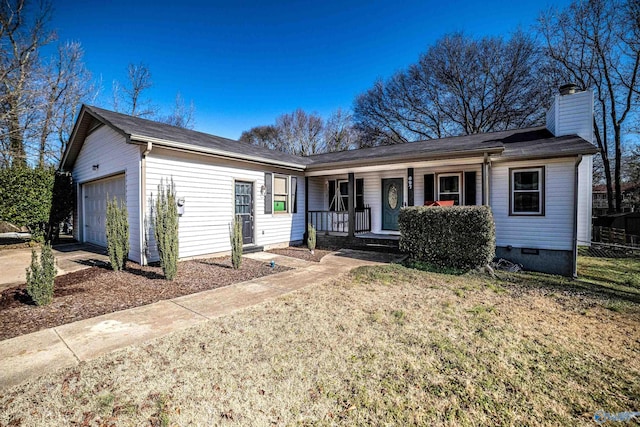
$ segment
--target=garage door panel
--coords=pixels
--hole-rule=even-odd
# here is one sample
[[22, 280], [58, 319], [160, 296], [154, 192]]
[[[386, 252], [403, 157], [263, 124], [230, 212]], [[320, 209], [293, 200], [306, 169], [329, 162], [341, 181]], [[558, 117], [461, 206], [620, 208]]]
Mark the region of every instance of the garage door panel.
[[83, 185], [84, 207], [84, 213], [85, 241], [91, 243], [105, 247], [107, 245], [106, 236], [106, 215], [107, 197], [111, 200], [114, 196], [119, 200], [125, 202], [125, 178], [123, 174], [117, 176], [89, 183]]

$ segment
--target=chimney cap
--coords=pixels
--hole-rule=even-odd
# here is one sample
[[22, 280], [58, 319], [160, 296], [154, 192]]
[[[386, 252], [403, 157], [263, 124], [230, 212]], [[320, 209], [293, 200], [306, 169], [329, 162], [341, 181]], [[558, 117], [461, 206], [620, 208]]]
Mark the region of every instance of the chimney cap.
[[560, 95], [567, 95], [576, 93], [577, 90], [578, 92], [578, 85], [574, 83], [566, 83], [568, 84], [561, 85], [559, 88]]

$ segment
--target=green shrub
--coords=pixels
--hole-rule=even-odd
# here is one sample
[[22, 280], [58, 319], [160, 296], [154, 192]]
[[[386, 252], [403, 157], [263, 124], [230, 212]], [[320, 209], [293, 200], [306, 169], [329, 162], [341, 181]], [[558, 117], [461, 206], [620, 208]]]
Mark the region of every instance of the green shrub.
[[108, 254], [113, 271], [120, 271], [124, 269], [129, 250], [129, 229], [127, 208], [124, 202], [119, 202], [115, 196], [112, 200], [107, 200], [106, 225], [106, 233]]
[[414, 260], [424, 262], [440, 268], [465, 269], [470, 269], [483, 266], [489, 263], [495, 256], [495, 227], [490, 208], [486, 206], [455, 206], [451, 207], [418, 207], [402, 208], [399, 217], [399, 226], [401, 234], [400, 243], [400, 250], [409, 253]]
[[154, 227], [155, 237], [161, 265], [164, 275], [167, 280], [172, 280], [176, 277], [179, 252], [178, 233], [178, 215], [176, 201], [175, 185], [172, 179], [165, 185], [162, 179], [158, 187], [158, 196], [155, 204]]
[[0, 219], [7, 221], [19, 227], [26, 226], [33, 230], [39, 228], [41, 224], [46, 223], [49, 219], [52, 197], [52, 191], [55, 173], [53, 168], [37, 168], [33, 169], [23, 166], [16, 166], [8, 168], [0, 168]]
[[314, 251], [316, 247], [316, 230], [313, 225], [309, 222], [307, 232], [308, 235], [307, 240], [307, 244], [308, 248], [310, 251]]
[[57, 241], [59, 234], [59, 226], [61, 222], [66, 220], [71, 214], [75, 205], [75, 196], [73, 182], [71, 174], [67, 172], [56, 171], [52, 188], [51, 207], [48, 221], [49, 225], [46, 238], [47, 242]]
[[242, 218], [238, 214], [234, 219], [231, 225], [231, 231], [230, 235], [232, 255], [231, 254], [233, 269], [239, 269], [241, 265], [242, 259], [243, 247], [242, 224]]
[[54, 283], [56, 272], [55, 263], [55, 259], [50, 245], [46, 244], [42, 246], [40, 258], [39, 260], [35, 250], [32, 250], [32, 258], [30, 267], [26, 268], [27, 293], [38, 306], [48, 305], [53, 301]]

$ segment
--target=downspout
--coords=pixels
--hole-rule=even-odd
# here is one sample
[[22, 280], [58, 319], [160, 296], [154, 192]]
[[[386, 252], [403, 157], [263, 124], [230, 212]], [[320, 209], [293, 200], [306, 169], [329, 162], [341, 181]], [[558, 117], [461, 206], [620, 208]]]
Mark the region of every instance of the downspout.
[[578, 206], [579, 174], [579, 167], [582, 161], [583, 155], [578, 155], [576, 160], [575, 167], [574, 192], [574, 210], [573, 233], [573, 261], [572, 259], [573, 267], [573, 277], [577, 279], [577, 264], [578, 246], [577, 242], [578, 234]]
[[146, 235], [147, 231], [146, 224], [147, 201], [146, 196], [146, 157], [151, 151], [153, 147], [151, 141], [147, 141], [146, 149], [142, 152], [141, 159], [140, 181], [141, 183], [140, 187], [141, 191], [140, 200], [140, 231], [141, 229], [140, 238], [140, 253], [141, 265], [147, 265]]

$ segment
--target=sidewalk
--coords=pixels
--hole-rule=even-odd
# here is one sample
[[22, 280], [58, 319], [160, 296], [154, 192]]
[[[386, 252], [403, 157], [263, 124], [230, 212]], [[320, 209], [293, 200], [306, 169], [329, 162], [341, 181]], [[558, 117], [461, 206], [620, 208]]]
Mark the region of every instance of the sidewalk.
[[291, 270], [228, 286], [104, 315], [5, 340], [0, 342], [0, 390], [23, 382], [40, 374], [96, 358], [111, 351], [146, 341], [230, 313], [309, 286], [323, 284], [359, 266], [386, 263], [399, 259], [400, 255], [346, 250], [340, 250], [324, 257], [320, 263], [316, 263], [264, 252], [244, 256], [266, 262], [271, 261], [293, 268]]

